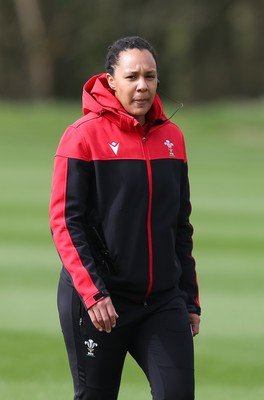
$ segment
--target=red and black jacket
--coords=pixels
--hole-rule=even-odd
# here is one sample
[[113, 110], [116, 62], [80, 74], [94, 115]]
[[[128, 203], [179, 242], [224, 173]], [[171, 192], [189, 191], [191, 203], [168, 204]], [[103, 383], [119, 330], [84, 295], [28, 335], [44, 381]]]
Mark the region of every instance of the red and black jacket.
[[56, 154], [50, 208], [50, 219], [53, 238], [63, 264], [65, 272], [81, 297], [87, 309], [108, 294], [116, 294], [137, 302], [144, 302], [150, 297], [173, 289], [184, 294], [189, 312], [200, 313], [195, 265], [192, 255], [192, 239], [193, 229], [189, 221], [191, 210], [186, 154], [183, 136], [179, 128], [165, 118], [159, 97], [156, 95], [153, 105], [147, 116], [148, 122], [143, 126], [124, 110], [109, 88], [104, 74], [91, 78], [84, 87], [83, 98], [84, 116], [69, 127], [62, 137]]

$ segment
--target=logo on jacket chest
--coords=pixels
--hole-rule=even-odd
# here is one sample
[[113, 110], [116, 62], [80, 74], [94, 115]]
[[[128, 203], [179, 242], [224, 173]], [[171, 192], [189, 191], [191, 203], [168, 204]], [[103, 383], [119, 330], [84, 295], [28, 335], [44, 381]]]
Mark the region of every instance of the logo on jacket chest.
[[166, 145], [169, 151], [169, 156], [171, 157], [175, 157], [175, 155], [173, 151], [173, 146], [175, 145], [171, 142], [169, 141], [171, 140], [166, 140], [164, 143], [165, 147]]
[[113, 141], [112, 143], [108, 143], [110, 147], [114, 153], [116, 155], [117, 155], [119, 147], [119, 144], [121, 143], [117, 143]]

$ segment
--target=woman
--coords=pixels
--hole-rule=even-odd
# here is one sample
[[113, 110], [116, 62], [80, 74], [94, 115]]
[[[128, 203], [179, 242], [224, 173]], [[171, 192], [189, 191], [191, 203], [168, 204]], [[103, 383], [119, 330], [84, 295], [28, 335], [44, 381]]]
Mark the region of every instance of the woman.
[[164, 114], [161, 102], [156, 92], [158, 82], [157, 59], [154, 49], [147, 41], [139, 37], [129, 37], [118, 40], [110, 47], [106, 59], [106, 73], [95, 76], [85, 84], [83, 94], [83, 106], [84, 116], [69, 127], [63, 135], [56, 153], [50, 209], [51, 227], [55, 244], [63, 263], [58, 292], [58, 305], [61, 324], [69, 359], [74, 385], [74, 399], [110, 400], [117, 399], [124, 360], [128, 351], [143, 369], [149, 381], [153, 400], [190, 400], [194, 398], [193, 335], [198, 334], [200, 309], [194, 259], [192, 255], [192, 227], [189, 220], [191, 210], [185, 146], [182, 133]]

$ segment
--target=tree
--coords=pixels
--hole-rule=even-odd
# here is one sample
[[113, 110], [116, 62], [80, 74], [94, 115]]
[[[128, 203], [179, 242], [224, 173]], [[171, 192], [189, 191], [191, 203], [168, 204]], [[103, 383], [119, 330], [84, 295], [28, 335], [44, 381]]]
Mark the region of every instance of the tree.
[[263, 22], [264, 4], [263, 0], [163, 0], [133, 0], [98, 0], [94, 1], [80, 0], [76, 1], [68, 0], [0, 0], [0, 89], [2, 97], [46, 98], [53, 95], [57, 97], [70, 98], [79, 96], [83, 84], [91, 75], [104, 71], [104, 56], [108, 45], [122, 36], [139, 35], [149, 40], [156, 48], [159, 55], [160, 90], [175, 99], [186, 101], [210, 100], [218, 97], [243, 96], [262, 96], [264, 91], [264, 57], [263, 44], [264, 26]]
[[50, 50], [49, 41], [41, 11], [39, 1], [37, 0], [14, 0], [14, 5], [22, 36], [24, 41], [28, 64], [30, 92], [32, 98], [45, 98], [53, 95], [53, 64]]

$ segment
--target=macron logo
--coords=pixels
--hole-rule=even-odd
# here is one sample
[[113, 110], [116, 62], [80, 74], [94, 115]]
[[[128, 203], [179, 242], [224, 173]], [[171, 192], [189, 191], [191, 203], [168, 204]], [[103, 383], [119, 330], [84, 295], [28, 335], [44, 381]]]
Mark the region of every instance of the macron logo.
[[119, 143], [113, 142], [111, 143], [109, 143], [110, 148], [112, 149], [115, 155], [117, 155], [119, 147]]

